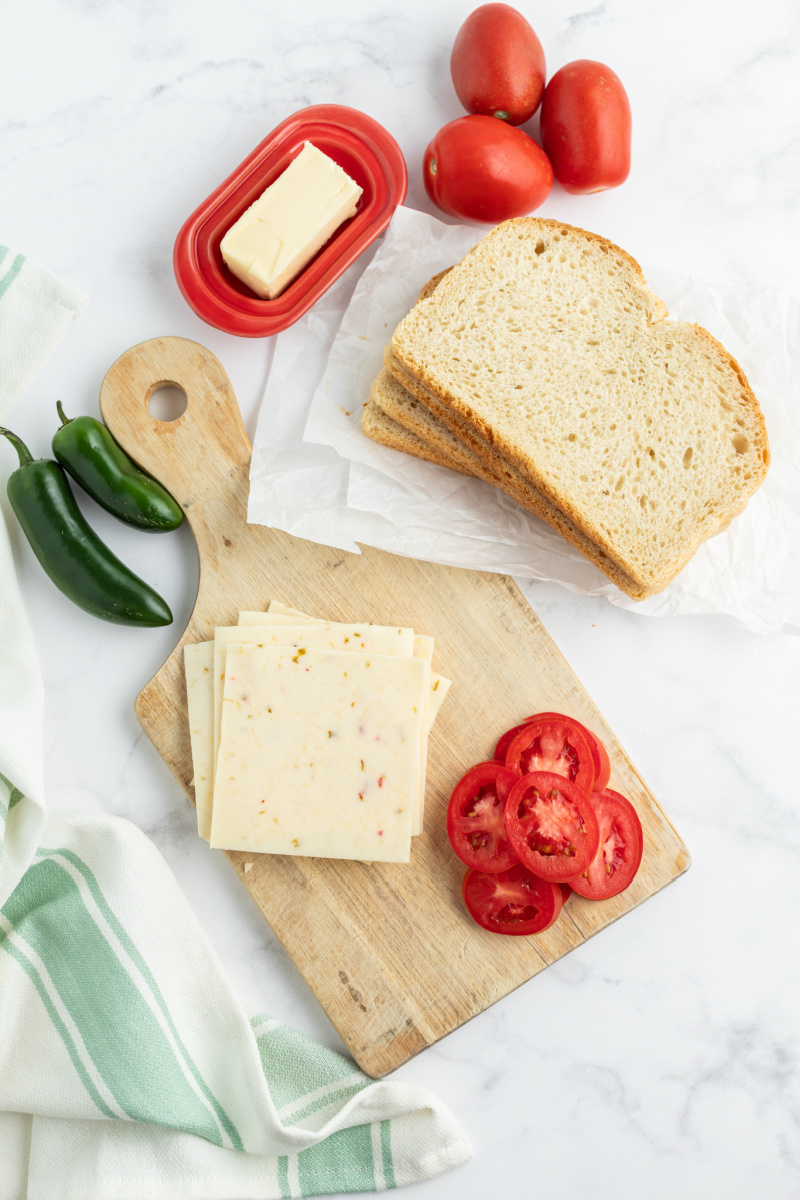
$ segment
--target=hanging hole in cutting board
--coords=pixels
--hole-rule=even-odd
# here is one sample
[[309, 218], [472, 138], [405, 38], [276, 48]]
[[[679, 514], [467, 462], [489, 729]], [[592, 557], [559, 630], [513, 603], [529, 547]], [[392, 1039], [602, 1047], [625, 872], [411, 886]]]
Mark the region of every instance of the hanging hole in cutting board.
[[183, 389], [174, 385], [164, 385], [154, 391], [148, 402], [148, 411], [153, 418], [161, 422], [168, 423], [175, 421], [181, 417], [186, 410], [188, 402], [187, 395]]

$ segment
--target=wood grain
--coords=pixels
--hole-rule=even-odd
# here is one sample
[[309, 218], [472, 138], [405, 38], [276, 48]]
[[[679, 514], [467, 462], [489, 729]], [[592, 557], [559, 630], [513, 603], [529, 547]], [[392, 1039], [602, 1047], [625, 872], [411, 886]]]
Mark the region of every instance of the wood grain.
[[[511, 579], [442, 566], [368, 549], [354, 556], [246, 522], [250, 448], [228, 377], [215, 357], [196, 342], [164, 337], [135, 346], [114, 363], [101, 388], [101, 411], [112, 433], [134, 459], [167, 487], [183, 507], [197, 543], [200, 566], [198, 594], [192, 616], [173, 653], [135, 701], [137, 719], [192, 801], [192, 774], [182, 662], [182, 645], [211, 638], [215, 625], [235, 624], [238, 609], [261, 609], [273, 598], [326, 619], [407, 625], [436, 638], [434, 668], [454, 681], [431, 737], [424, 834], [414, 839], [410, 866], [280, 856], [227, 854], [243, 883], [363, 1070], [381, 1077], [477, 1014], [665, 886], [689, 867], [689, 853], [632, 763]], [[633, 885], [622, 896], [597, 904], [573, 895], [554, 928], [528, 938], [492, 936], [474, 924], [463, 909], [460, 892], [464, 868], [449, 849], [444, 817], [451, 788], [467, 767], [490, 756], [500, 732], [537, 709], [569, 712], [604, 738], [612, 760], [612, 784], [636, 804], [646, 833], [643, 865]], [[149, 397], [164, 384], [184, 389], [188, 407], [178, 420], [163, 424], [148, 414]]]

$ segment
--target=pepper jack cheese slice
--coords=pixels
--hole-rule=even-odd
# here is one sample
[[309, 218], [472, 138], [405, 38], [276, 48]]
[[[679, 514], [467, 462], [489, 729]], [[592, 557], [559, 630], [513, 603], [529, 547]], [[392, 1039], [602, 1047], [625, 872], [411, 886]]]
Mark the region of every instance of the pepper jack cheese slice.
[[425, 665], [420, 659], [310, 649], [301, 657], [293, 647], [232, 644], [227, 651], [221, 736], [215, 784], [210, 846], [241, 851], [393, 862], [409, 862], [412, 808], [425, 692]]
[[209, 836], [213, 801], [214, 752], [213, 729], [213, 677], [214, 641], [184, 646], [184, 657], [188, 713], [194, 777], [193, 781], [199, 835], [207, 840]]
[[325, 244], [340, 225], [355, 213], [362, 190], [341, 167], [311, 143], [306, 141], [301, 152], [284, 171], [245, 212], [224, 236], [220, 247], [223, 259], [233, 274], [264, 299], [274, 299]]
[[[434, 647], [434, 639], [430, 636], [413, 633], [413, 656], [424, 660], [428, 663], [426, 701], [426, 709], [423, 720], [423, 732], [412, 823], [412, 836], [417, 836], [422, 832], [424, 820], [424, 808], [427, 768], [427, 748], [428, 736], [451, 682], [430, 669]], [[272, 600], [267, 613], [246, 610], [239, 612], [238, 621], [239, 626], [249, 626], [274, 623], [287, 625], [297, 621], [318, 625], [325, 622]]]
[[268, 644], [294, 647], [293, 653], [304, 656], [309, 648], [338, 650], [359, 653], [413, 656], [413, 629], [364, 624], [324, 623], [301, 623], [294, 625], [216, 627], [215, 633], [214, 680], [214, 743], [215, 765], [219, 746], [226, 653], [231, 644]]
[[[431, 670], [430, 680], [431, 692], [429, 699], [429, 710], [428, 731], [432, 727], [442, 703], [451, 685], [451, 681]], [[267, 615], [271, 619], [283, 623], [289, 623], [289, 618], [297, 618], [303, 621], [317, 624], [322, 622], [295, 609], [284, 605], [276, 601], [271, 601]], [[413, 657], [432, 659], [434, 639], [426, 635], [421, 635], [414, 633]], [[261, 614], [250, 611], [239, 611], [239, 625], [251, 625], [259, 623], [257, 619]]]

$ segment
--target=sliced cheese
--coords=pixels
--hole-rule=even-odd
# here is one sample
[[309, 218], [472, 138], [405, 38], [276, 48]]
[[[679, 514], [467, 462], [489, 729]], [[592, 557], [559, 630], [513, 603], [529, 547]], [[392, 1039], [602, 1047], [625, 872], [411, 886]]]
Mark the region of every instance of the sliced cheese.
[[[416, 836], [422, 832], [424, 821], [424, 808], [427, 768], [427, 751], [428, 735], [451, 682], [431, 671], [431, 665], [434, 647], [434, 639], [426, 635], [415, 634], [413, 641], [413, 656], [427, 662], [426, 710], [424, 714], [418, 777], [415, 793], [414, 812], [411, 835]], [[238, 617], [239, 626], [251, 626], [265, 623], [287, 624], [300, 620], [316, 625], [324, 622], [273, 600], [266, 614], [253, 611], [240, 611]]]
[[301, 151], [285, 170], [258, 198], [226, 233], [220, 244], [221, 254], [230, 271], [260, 297], [266, 299], [274, 299], [325, 244], [344, 221], [354, 215], [362, 190], [340, 166], [311, 143], [306, 141]]
[[309, 620], [316, 620], [299, 610], [286, 606], [279, 602], [272, 600], [267, 608], [269, 612], [275, 614], [291, 615], [304, 617]]
[[395, 862], [409, 862], [412, 808], [426, 687], [424, 662], [415, 658], [308, 648], [302, 657], [291, 646], [232, 644], [227, 647], [221, 737], [215, 783], [211, 846], [242, 851]]
[[366, 624], [322, 623], [308, 622], [290, 625], [274, 625], [219, 627], [215, 630], [214, 679], [214, 743], [215, 765], [219, 744], [222, 707], [222, 689], [225, 671], [225, 653], [231, 644], [265, 644], [295, 647], [303, 656], [308, 648], [338, 650], [356, 653], [397, 655], [411, 657], [413, 653], [413, 630], [407, 628], [380, 626]]
[[[430, 728], [433, 724], [442, 702], [452, 682], [432, 671], [431, 676], [431, 711]], [[267, 614], [271, 620], [280, 620], [282, 624], [287, 618], [294, 617], [314, 623], [321, 623], [319, 619], [308, 616], [300, 611], [284, 605], [279, 602], [271, 601]], [[256, 612], [242, 611], [239, 615], [239, 624], [251, 625], [259, 623], [258, 618], [264, 615]], [[417, 651], [417, 647], [424, 643], [430, 643], [430, 653], [432, 658], [434, 639], [415, 633], [415, 657], [423, 657]]]
[[214, 752], [213, 727], [213, 683], [214, 641], [184, 646], [184, 658], [190, 738], [194, 777], [193, 781], [199, 834], [208, 841], [213, 801]]

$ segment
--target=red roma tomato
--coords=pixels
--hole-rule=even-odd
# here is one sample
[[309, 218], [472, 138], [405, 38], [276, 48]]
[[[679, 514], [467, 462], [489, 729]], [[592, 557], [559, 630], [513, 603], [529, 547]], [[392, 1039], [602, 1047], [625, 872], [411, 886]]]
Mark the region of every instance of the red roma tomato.
[[544, 52], [536, 34], [523, 15], [510, 6], [502, 3], [488, 3], [474, 10], [459, 30], [453, 47], [450, 66], [453, 83], [459, 99], [468, 112], [498, 117], [515, 126], [527, 121], [539, 107], [544, 90], [546, 73]]
[[560, 913], [563, 901], [559, 887], [537, 877], [519, 862], [508, 870], [497, 874], [488, 874], [470, 869], [464, 878], [462, 892], [465, 904], [470, 914], [477, 923], [488, 931], [509, 935], [523, 936], [542, 932], [553, 924]]
[[552, 163], [556, 178], [566, 191], [575, 194], [591, 193], [618, 186], [627, 179], [630, 168], [631, 146], [631, 112], [628, 97], [618, 76], [603, 64], [590, 60], [577, 60], [561, 68], [551, 79], [546, 88], [541, 115], [541, 135], [544, 148]]
[[426, 189], [432, 201], [446, 213], [463, 219], [494, 224], [526, 214], [539, 207], [550, 193], [553, 182], [552, 168], [544, 152], [527, 134], [493, 117], [472, 114], [450, 122], [437, 133], [425, 151], [423, 173]]
[[539, 718], [524, 725], [509, 746], [506, 757], [506, 766], [518, 775], [525, 775], [531, 772], [548, 772], [562, 776], [574, 784], [587, 795], [592, 792], [595, 774], [594, 762], [589, 741], [583, 729], [570, 719], [548, 714], [543, 720]]
[[592, 796], [599, 827], [599, 850], [585, 872], [569, 881], [573, 890], [586, 898], [598, 900], [618, 895], [628, 887], [639, 868], [643, 849], [643, 835], [641, 823], [634, 807], [625, 797], [610, 789]]
[[606, 788], [610, 778], [610, 761], [604, 744], [589, 730], [574, 719], [558, 713], [538, 713], [527, 718], [519, 725], [509, 730], [501, 736], [495, 748], [494, 759], [505, 763], [509, 746], [518, 733], [522, 732], [526, 725], [543, 720], [566, 720], [577, 726], [585, 735], [591, 749], [595, 772], [594, 790], [599, 792]]
[[486, 762], [471, 768], [457, 784], [451, 796], [447, 814], [447, 832], [453, 851], [466, 865], [488, 873], [494, 873], [506, 870], [517, 862], [517, 856], [511, 847], [505, 828], [505, 802], [518, 777], [498, 762]]
[[573, 879], [587, 868], [596, 855], [599, 844], [598, 822], [590, 799], [574, 785], [560, 775], [542, 772], [523, 775], [512, 790], [506, 803], [506, 826], [511, 843], [521, 862], [538, 876], [555, 883], [568, 882], [574, 888]]

